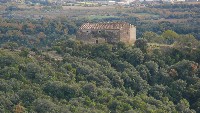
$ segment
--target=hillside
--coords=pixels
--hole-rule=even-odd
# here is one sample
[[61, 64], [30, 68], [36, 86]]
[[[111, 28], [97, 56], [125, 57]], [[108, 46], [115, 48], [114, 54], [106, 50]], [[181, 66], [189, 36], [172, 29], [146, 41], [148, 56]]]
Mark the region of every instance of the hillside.
[[[61, 40], [54, 44], [54, 46], [47, 51], [57, 50], [57, 53], [53, 52], [55, 57], [52, 57], [53, 54], [47, 54], [38, 50], [23, 49], [19, 51], [14, 50], [2, 49], [0, 51], [0, 76], [0, 90], [1, 88], [0, 98], [1, 112], [36, 112], [40, 113], [49, 112], [55, 113], [60, 112], [76, 112], [80, 113], [87, 112], [106, 112], [164, 112], [199, 112], [199, 90], [200, 86], [199, 69], [198, 63], [200, 54], [194, 51], [192, 55], [188, 54], [184, 54], [176, 49], [169, 49], [166, 54], [165, 51], [155, 49], [151, 54], [140, 47], [139, 49], [137, 45], [132, 47], [119, 43], [115, 45], [104, 44], [102, 45], [87, 45], [70, 39], [68, 40]], [[64, 60], [55, 60], [56, 56], [62, 57]], [[196, 54], [197, 59], [191, 57]]]

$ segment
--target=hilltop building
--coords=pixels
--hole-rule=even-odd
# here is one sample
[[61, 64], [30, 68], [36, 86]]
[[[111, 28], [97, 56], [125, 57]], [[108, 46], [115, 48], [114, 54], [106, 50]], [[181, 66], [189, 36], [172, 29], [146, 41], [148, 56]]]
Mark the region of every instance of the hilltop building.
[[95, 44], [102, 43], [113, 43], [122, 42], [133, 45], [136, 39], [136, 28], [135, 26], [125, 22], [110, 22], [108, 23], [86, 23], [81, 26], [77, 32], [77, 36], [76, 37], [77, 39], [82, 41], [86, 43], [91, 43]]

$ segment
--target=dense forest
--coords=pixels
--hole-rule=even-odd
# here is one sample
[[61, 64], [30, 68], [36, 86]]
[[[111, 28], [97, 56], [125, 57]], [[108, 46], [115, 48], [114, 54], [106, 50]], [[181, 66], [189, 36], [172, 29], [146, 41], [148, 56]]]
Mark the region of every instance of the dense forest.
[[[86, 44], [75, 39], [75, 34], [78, 27], [87, 20], [72, 21], [65, 18], [53, 19], [49, 19], [45, 18], [37, 21], [29, 19], [23, 20], [6, 19], [0, 18], [0, 42], [1, 46], [0, 51], [0, 112], [5, 113], [21, 113], [25, 112], [36, 113], [66, 113], [70, 112], [75, 113], [136, 113], [163, 113], [167, 112], [180, 113], [200, 113], [200, 43], [198, 39], [199, 34], [198, 29], [195, 31], [198, 26], [188, 26], [181, 24], [176, 24], [168, 22], [160, 22], [156, 24], [151, 24], [151, 22], [138, 22], [137, 18], [129, 17], [126, 21], [130, 23], [138, 25], [137, 29], [138, 37], [134, 45], [127, 45], [121, 42], [113, 44]], [[91, 20], [94, 22], [100, 21], [98, 20]]]

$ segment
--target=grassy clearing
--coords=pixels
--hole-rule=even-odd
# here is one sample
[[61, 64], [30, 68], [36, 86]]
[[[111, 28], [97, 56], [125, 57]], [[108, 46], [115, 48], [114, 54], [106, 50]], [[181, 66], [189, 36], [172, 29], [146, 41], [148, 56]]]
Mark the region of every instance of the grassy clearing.
[[188, 21], [190, 19], [168, 19], [160, 18], [162, 19], [154, 20], [142, 20], [145, 22], [149, 22], [158, 23], [164, 21], [174, 23], [183, 23]]
[[152, 43], [148, 43], [148, 49], [150, 50], [154, 49], [167, 48], [172, 48], [174, 46], [172, 45], [164, 44]]

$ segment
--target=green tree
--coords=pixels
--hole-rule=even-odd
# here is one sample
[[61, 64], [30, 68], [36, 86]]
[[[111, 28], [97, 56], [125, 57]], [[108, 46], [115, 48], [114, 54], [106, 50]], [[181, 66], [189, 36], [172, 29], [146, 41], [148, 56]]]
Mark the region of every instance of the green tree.
[[189, 108], [190, 106], [189, 102], [185, 99], [181, 99], [179, 103], [178, 103], [176, 107], [177, 111], [178, 111], [182, 113], [191, 113], [196, 112], [194, 110], [190, 110]]
[[144, 80], [149, 81], [151, 73], [150, 75], [150, 73], [148, 69], [145, 65], [141, 64], [142, 65], [138, 65], [136, 68], [139, 73], [139, 74]]
[[180, 101], [183, 97], [183, 95], [185, 92], [187, 83], [185, 81], [181, 80], [177, 80], [177, 81], [172, 82], [170, 86], [171, 89], [168, 91], [171, 96], [173, 101], [176, 102]]
[[118, 54], [120, 54], [120, 58], [121, 57], [129, 63], [135, 66], [139, 65], [139, 64], [143, 63], [144, 59], [144, 55], [142, 51], [138, 48], [134, 48], [134, 49], [129, 48], [127, 49], [126, 49]]
[[142, 36], [142, 38], [146, 39], [148, 42], [155, 42], [152, 40], [156, 40], [154, 39], [158, 37], [158, 35], [156, 33], [152, 32], [144, 32]]
[[143, 51], [143, 52], [147, 52], [146, 51], [148, 47], [147, 40], [145, 39], [137, 39], [135, 43], [135, 47], [137, 48], [141, 48], [139, 49]]
[[33, 101], [37, 98], [37, 94], [35, 94], [35, 92], [33, 90], [29, 89], [27, 90], [22, 90], [18, 92], [19, 97], [22, 102], [25, 106], [26, 107], [31, 105]]
[[158, 74], [159, 68], [159, 67], [157, 63], [153, 61], [148, 61], [150, 62], [145, 62], [146, 67], [148, 68], [149, 72], [151, 75], [149, 79], [150, 79], [149, 82], [149, 84], [153, 84], [159, 81], [158, 77], [159, 78]]
[[163, 97], [167, 97], [168, 95], [168, 90], [169, 88], [167, 86], [155, 84], [155, 85], [151, 87], [151, 89], [147, 92], [156, 99], [161, 100], [162, 100]]
[[179, 37], [179, 35], [175, 32], [171, 30], [167, 30], [162, 33], [162, 37], [165, 38], [167, 44], [173, 44]]
[[41, 73], [41, 69], [40, 66], [34, 63], [28, 63], [26, 67], [26, 73], [27, 77], [28, 77], [33, 80], [36, 79], [37, 74]]
[[15, 42], [8, 42], [4, 44], [3, 43], [2, 48], [7, 49], [9, 49], [13, 51], [13, 50], [18, 48], [20, 46]]
[[87, 83], [89, 84], [85, 84], [82, 89], [84, 94], [89, 96], [91, 98], [95, 98], [97, 95], [96, 89], [97, 91], [96, 86], [94, 83]]
[[41, 113], [50, 113], [48, 112], [54, 113], [59, 112], [59, 107], [51, 101], [46, 99], [38, 99], [34, 101], [33, 104], [34, 105], [33, 108], [36, 112]]

